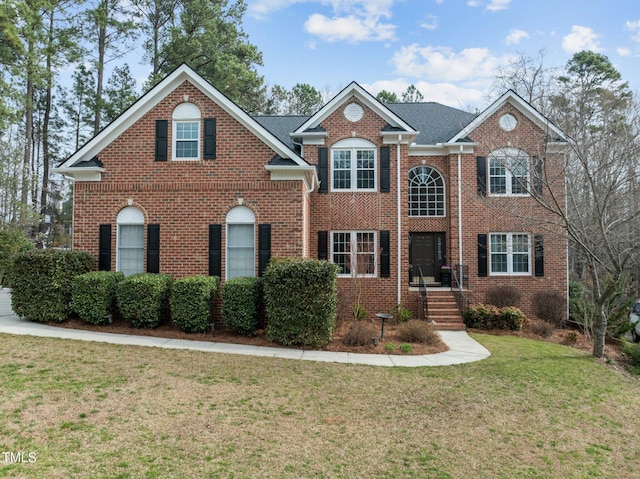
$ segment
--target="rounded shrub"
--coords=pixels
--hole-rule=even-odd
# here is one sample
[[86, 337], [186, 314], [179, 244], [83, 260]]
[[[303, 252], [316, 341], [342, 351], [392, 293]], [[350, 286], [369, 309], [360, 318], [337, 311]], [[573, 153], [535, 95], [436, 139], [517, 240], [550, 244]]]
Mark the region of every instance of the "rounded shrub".
[[22, 231], [18, 230], [4, 230], [0, 232], [0, 285], [5, 286], [11, 286], [9, 282], [10, 274], [15, 257], [19, 253], [29, 251], [34, 249], [34, 244], [26, 237]]
[[127, 277], [118, 284], [117, 293], [117, 302], [119, 313], [135, 327], [149, 329], [157, 327], [169, 313], [170, 292], [173, 279], [169, 274], [141, 273]]
[[261, 290], [261, 282], [260, 278], [252, 277], [236, 277], [225, 282], [222, 289], [222, 314], [225, 324], [232, 329], [242, 335], [247, 336], [253, 335], [258, 328]]
[[563, 296], [559, 293], [555, 291], [540, 291], [535, 293], [532, 299], [532, 306], [535, 316], [540, 319], [555, 325], [556, 327], [560, 327], [563, 325], [566, 315], [567, 305]]
[[342, 341], [345, 345], [352, 346], [363, 346], [372, 344], [374, 338], [378, 338], [378, 330], [375, 325], [370, 322], [362, 321], [352, 323], [343, 337]]
[[31, 321], [40, 322], [64, 322], [71, 313], [72, 280], [77, 276], [92, 271], [95, 262], [93, 257], [86, 252], [54, 250], [34, 250], [16, 254], [9, 279], [12, 289], [11, 297], [12, 307], [16, 314]]
[[110, 316], [114, 315], [116, 311], [116, 293], [118, 283], [124, 279], [124, 274], [121, 272], [105, 271], [93, 271], [75, 277], [72, 281], [72, 308], [82, 320], [90, 324], [102, 325], [107, 323]]
[[416, 320], [409, 320], [398, 326], [398, 334], [401, 341], [412, 343], [417, 343], [429, 345], [437, 344], [440, 340], [440, 336], [434, 328], [433, 325], [424, 321]]
[[520, 305], [521, 295], [520, 291], [513, 286], [505, 285], [497, 286], [492, 287], [487, 290], [485, 300], [486, 304], [492, 305], [501, 308], [510, 306], [514, 306], [518, 307]]
[[178, 279], [173, 284], [171, 290], [171, 299], [170, 299], [172, 322], [184, 331], [188, 333], [203, 333], [207, 331], [212, 321], [214, 302], [220, 287], [220, 278], [216, 276], [189, 276]]
[[266, 269], [263, 277], [266, 308], [268, 319], [267, 338], [271, 341], [284, 345], [298, 345], [311, 348], [322, 348], [332, 340], [336, 321], [337, 289], [337, 280], [338, 266], [330, 262], [303, 258], [273, 258]]

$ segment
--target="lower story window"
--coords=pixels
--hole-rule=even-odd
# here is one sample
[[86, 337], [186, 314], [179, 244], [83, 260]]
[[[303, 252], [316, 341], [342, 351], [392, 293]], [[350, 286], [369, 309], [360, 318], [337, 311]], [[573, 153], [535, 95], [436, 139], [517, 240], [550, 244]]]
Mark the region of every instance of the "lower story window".
[[254, 224], [228, 224], [227, 249], [227, 279], [242, 276], [255, 276], [255, 259], [254, 236]]
[[375, 277], [377, 260], [376, 257], [376, 233], [371, 231], [338, 231], [332, 232], [331, 241], [331, 260], [340, 267], [339, 275], [346, 276], [351, 276], [355, 275], [360, 276]]
[[133, 274], [144, 272], [144, 229], [143, 225], [118, 225], [118, 271], [123, 272], [127, 276]]
[[531, 246], [530, 235], [525, 233], [492, 233], [490, 236], [490, 260], [491, 274], [498, 275], [529, 275], [531, 271]]

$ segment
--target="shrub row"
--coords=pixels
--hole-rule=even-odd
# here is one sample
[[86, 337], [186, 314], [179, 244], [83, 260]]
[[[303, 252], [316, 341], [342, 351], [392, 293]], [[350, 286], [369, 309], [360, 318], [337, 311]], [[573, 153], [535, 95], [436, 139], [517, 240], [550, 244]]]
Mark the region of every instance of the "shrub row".
[[284, 345], [298, 345], [311, 348], [322, 348], [331, 341], [335, 327], [337, 310], [337, 278], [338, 266], [327, 261], [298, 258], [272, 258], [263, 276], [263, 282], [266, 310], [269, 321], [266, 339]]
[[226, 325], [235, 331], [242, 335], [249, 336], [253, 335], [258, 328], [259, 318], [259, 309], [261, 293], [261, 282], [260, 278], [252, 277], [236, 277], [225, 282], [222, 292], [222, 315]]
[[73, 278], [81, 274], [89, 272], [94, 268], [94, 259], [90, 254], [83, 252], [55, 250], [33, 250], [17, 254], [14, 259], [9, 280], [12, 288], [11, 301], [14, 312], [20, 316], [34, 322], [64, 322], [71, 313], [71, 287]]
[[464, 321], [467, 327], [479, 329], [492, 329], [513, 330], [517, 331], [521, 330], [523, 325], [526, 321], [526, 317], [522, 311], [515, 307], [509, 307], [498, 308], [492, 305], [479, 304], [470, 307], [465, 310], [463, 314]]
[[220, 286], [220, 278], [216, 276], [200, 276], [182, 277], [173, 283], [170, 299], [172, 320], [174, 324], [178, 326], [184, 331], [188, 333], [204, 333], [212, 322], [214, 302]]
[[120, 272], [104, 271], [94, 271], [74, 277], [72, 281], [72, 307], [82, 320], [88, 323], [99, 325], [106, 324], [116, 311], [116, 295], [118, 283], [124, 279], [124, 274]]
[[149, 329], [157, 327], [161, 322], [162, 318], [168, 316], [172, 276], [165, 274], [141, 273], [126, 277], [118, 286], [117, 295], [117, 302], [120, 313], [124, 319], [129, 320], [134, 327]]

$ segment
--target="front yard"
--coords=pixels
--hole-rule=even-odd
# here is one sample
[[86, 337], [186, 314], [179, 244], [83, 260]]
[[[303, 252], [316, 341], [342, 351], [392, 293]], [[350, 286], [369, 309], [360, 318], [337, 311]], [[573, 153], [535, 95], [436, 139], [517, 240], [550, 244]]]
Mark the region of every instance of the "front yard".
[[476, 334], [472, 335], [493, 353], [487, 360], [458, 366], [423, 368], [382, 368], [285, 360], [0, 335], [0, 450], [23, 453], [24, 463], [0, 462], [0, 477], [51, 478], [230, 477], [421, 478], [512, 477], [569, 478], [598, 477], [635, 478], [637, 457], [640, 452], [640, 385], [638, 379], [611, 368], [578, 349], [516, 337]]

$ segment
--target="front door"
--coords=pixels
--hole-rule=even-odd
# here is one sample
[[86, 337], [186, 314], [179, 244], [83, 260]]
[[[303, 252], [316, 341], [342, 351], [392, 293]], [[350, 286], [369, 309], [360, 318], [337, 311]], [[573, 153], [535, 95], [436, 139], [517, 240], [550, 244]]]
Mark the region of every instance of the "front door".
[[434, 283], [440, 281], [440, 267], [445, 264], [446, 259], [445, 248], [445, 233], [410, 233], [410, 250], [409, 255], [411, 267], [410, 281], [413, 283], [420, 283], [420, 270], [426, 283]]

